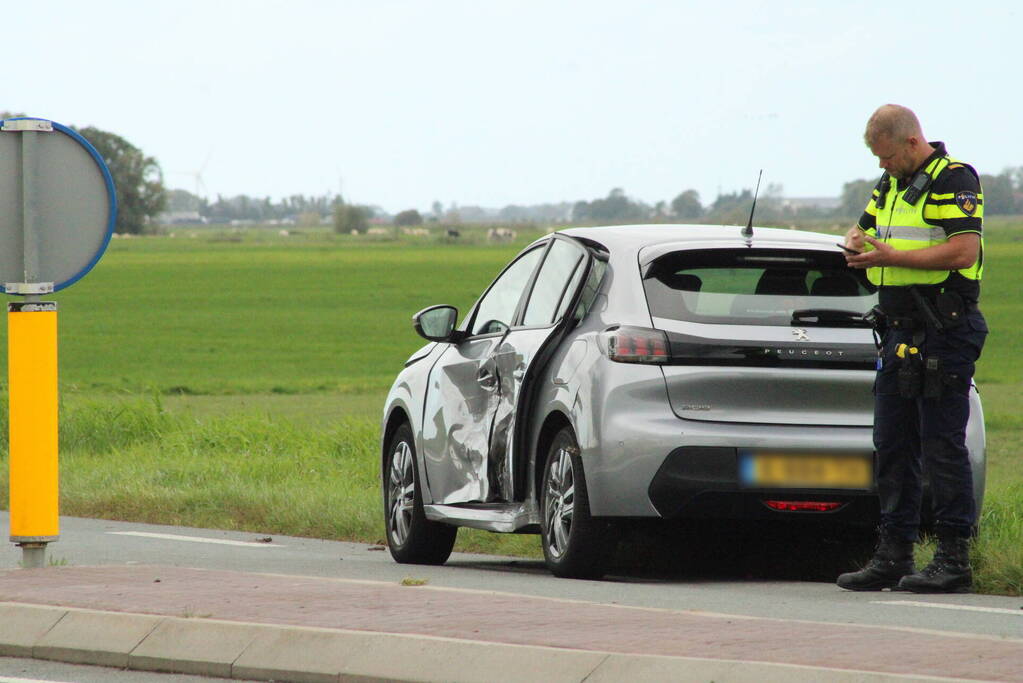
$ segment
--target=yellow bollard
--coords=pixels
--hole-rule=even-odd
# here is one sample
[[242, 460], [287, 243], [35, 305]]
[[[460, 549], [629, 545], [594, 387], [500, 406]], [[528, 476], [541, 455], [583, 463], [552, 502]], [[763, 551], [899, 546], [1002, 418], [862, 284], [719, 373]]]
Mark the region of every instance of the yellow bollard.
[[59, 538], [58, 495], [58, 407], [57, 304], [53, 302], [19, 302], [8, 304], [8, 352], [10, 431], [9, 477], [10, 493], [10, 541], [21, 545], [28, 557], [28, 549], [36, 551]]

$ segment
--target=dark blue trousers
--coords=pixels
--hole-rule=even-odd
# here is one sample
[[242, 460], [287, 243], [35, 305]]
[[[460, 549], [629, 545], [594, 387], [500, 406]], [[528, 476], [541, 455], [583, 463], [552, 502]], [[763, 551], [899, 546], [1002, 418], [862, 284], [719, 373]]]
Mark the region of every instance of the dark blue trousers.
[[905, 398], [899, 393], [898, 372], [901, 361], [895, 353], [900, 342], [912, 345], [913, 332], [890, 330], [884, 336], [880, 367], [875, 382], [874, 442], [877, 453], [877, 481], [881, 506], [881, 524], [895, 537], [908, 542], [917, 541], [920, 518], [923, 480], [927, 477], [936, 526], [961, 537], [973, 534], [976, 515], [972, 472], [965, 443], [966, 426], [969, 419], [969, 389], [987, 332], [987, 326], [979, 310], [974, 308], [958, 326], [943, 333], [929, 332], [919, 348], [924, 358], [938, 357], [947, 378], [938, 398]]

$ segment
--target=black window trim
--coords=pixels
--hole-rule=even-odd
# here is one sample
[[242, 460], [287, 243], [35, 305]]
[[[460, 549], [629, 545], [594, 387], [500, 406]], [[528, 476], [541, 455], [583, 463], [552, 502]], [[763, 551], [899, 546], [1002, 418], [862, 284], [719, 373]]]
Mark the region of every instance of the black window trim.
[[576, 273], [585, 260], [587, 251], [585, 247], [574, 240], [555, 234], [546, 252], [543, 261], [528, 286], [528, 293], [522, 303], [521, 314], [516, 320], [515, 329], [539, 329], [553, 327], [559, 321], [555, 319], [542, 324], [524, 325], [525, 314], [530, 302], [540, 273], [556, 241], [561, 241], [569, 244], [579, 252], [577, 260], [564, 284], [556, 305], [554, 309], [555, 314], [560, 310], [561, 304], [565, 297]]

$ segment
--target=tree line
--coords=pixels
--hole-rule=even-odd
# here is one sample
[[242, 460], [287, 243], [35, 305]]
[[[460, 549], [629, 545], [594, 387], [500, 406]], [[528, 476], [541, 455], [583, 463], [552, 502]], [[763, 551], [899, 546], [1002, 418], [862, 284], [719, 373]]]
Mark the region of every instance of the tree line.
[[166, 209], [170, 212], [195, 213], [210, 222], [221, 223], [234, 220], [260, 222], [293, 219], [304, 214], [329, 215], [342, 200], [338, 195], [313, 196], [294, 195], [275, 201], [268, 197], [252, 197], [245, 195], [230, 197], [224, 197], [218, 194], [214, 200], [199, 196], [182, 189], [169, 190]]
[[[172, 196], [186, 198], [179, 206], [194, 206], [201, 216], [213, 222], [281, 220], [313, 215], [332, 215], [338, 231], [362, 230], [370, 219], [385, 219], [397, 226], [414, 226], [429, 222], [456, 224], [462, 222], [480, 223], [529, 222], [550, 224], [569, 223], [600, 225], [636, 222], [689, 222], [713, 224], [739, 224], [747, 222], [753, 201], [752, 189], [719, 194], [712, 202], [705, 205], [696, 189], [684, 190], [670, 200], [650, 204], [631, 197], [621, 188], [614, 188], [606, 196], [588, 200], [530, 206], [511, 205], [488, 212], [480, 207], [444, 208], [436, 201], [429, 213], [410, 207], [390, 217], [376, 207], [348, 204], [337, 194], [317, 197], [293, 196], [274, 202], [270, 198], [257, 199], [242, 195], [230, 198], [219, 197], [211, 203], [182, 190], [172, 190]], [[761, 223], [784, 223], [796, 220], [819, 220], [852, 221], [860, 216], [878, 179], [860, 179], [845, 183], [835, 205], [800, 204], [784, 197], [782, 185], [770, 184], [757, 197], [755, 220]], [[1023, 167], [1007, 168], [998, 175], [981, 174], [986, 215], [1023, 215]]]
[[[338, 232], [365, 231], [370, 220], [387, 218], [396, 225], [417, 225], [427, 220], [455, 223], [466, 221], [606, 224], [627, 222], [668, 221], [738, 224], [746, 222], [754, 198], [750, 189], [718, 195], [710, 204], [703, 203], [697, 190], [685, 189], [670, 200], [658, 201], [652, 205], [628, 196], [622, 188], [614, 188], [606, 196], [587, 200], [530, 206], [510, 205], [491, 212], [479, 207], [445, 208], [438, 202], [433, 203], [432, 212], [424, 216], [414, 207], [390, 217], [378, 208], [347, 202], [338, 194], [316, 196], [294, 195], [277, 200], [240, 195], [210, 200], [180, 189], [167, 191], [159, 162], [122, 137], [92, 126], [73, 128], [88, 140], [105, 160], [113, 176], [119, 209], [115, 230], [119, 233], [142, 233], [162, 211], [192, 212], [206, 222], [227, 223], [234, 221], [276, 221], [321, 222], [325, 216]], [[756, 222], [777, 223], [797, 219], [855, 220], [862, 212], [877, 179], [861, 179], [844, 183], [837, 206], [799, 205], [783, 198], [781, 185], [771, 184], [757, 199]], [[981, 174], [985, 215], [1023, 214], [1023, 166], [1008, 168], [996, 175]], [[0, 120], [21, 115], [0, 110]]]
[[[659, 221], [699, 222], [713, 224], [737, 224], [747, 222], [753, 201], [753, 192], [749, 189], [719, 195], [710, 203], [704, 206], [697, 191], [689, 189], [678, 194], [670, 202], [660, 201], [653, 205], [629, 198], [621, 188], [614, 188], [606, 197], [575, 203], [572, 213], [574, 222], [595, 223], [607, 223], [650, 220]], [[770, 185], [757, 199], [755, 219], [760, 222], [783, 222], [793, 219], [816, 219], [853, 220], [861, 216], [878, 178], [853, 180], [844, 184], [836, 207], [796, 204], [782, 196], [782, 185]], [[1006, 169], [996, 175], [980, 174], [984, 197], [984, 212], [986, 216], [1023, 214], [1023, 166]]]

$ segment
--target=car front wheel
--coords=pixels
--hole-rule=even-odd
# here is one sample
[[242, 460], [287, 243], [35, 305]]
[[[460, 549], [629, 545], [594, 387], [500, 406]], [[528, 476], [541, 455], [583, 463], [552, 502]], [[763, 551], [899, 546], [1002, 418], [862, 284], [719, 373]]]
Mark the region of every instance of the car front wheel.
[[545, 466], [541, 494], [541, 536], [546, 564], [554, 575], [567, 578], [599, 578], [605, 574], [607, 560], [615, 545], [610, 524], [590, 516], [587, 488], [578, 447], [572, 430], [566, 426], [556, 435], [550, 447]]
[[389, 550], [394, 560], [400, 563], [423, 564], [442, 564], [450, 557], [457, 532], [457, 527], [429, 521], [425, 516], [415, 454], [414, 440], [411, 429], [407, 423], [398, 428], [389, 443], [384, 467], [383, 488], [384, 510]]

